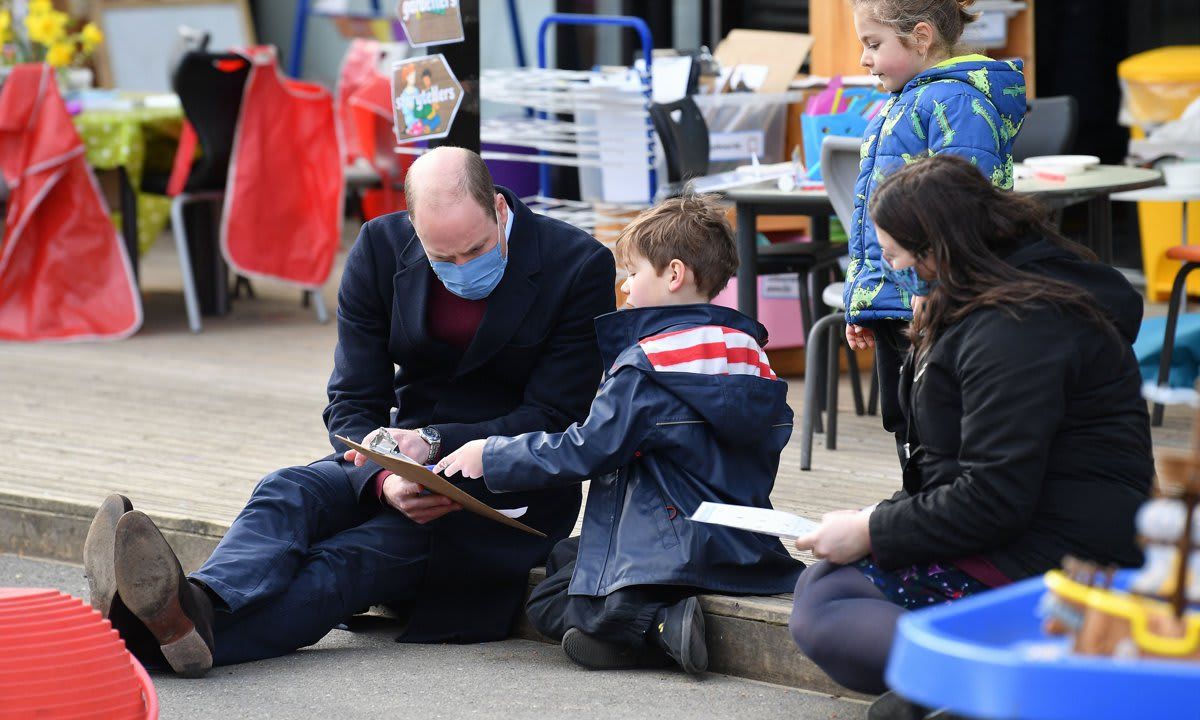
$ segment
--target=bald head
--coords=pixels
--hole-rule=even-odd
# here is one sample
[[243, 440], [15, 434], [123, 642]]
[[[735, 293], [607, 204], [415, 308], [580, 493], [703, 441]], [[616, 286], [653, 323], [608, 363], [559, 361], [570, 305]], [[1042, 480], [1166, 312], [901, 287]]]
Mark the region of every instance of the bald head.
[[488, 168], [479, 155], [465, 148], [442, 146], [423, 154], [410, 166], [405, 179], [405, 193], [409, 215], [413, 218], [449, 206], [470, 202], [477, 204], [492, 223], [496, 220], [495, 202], [496, 190]]

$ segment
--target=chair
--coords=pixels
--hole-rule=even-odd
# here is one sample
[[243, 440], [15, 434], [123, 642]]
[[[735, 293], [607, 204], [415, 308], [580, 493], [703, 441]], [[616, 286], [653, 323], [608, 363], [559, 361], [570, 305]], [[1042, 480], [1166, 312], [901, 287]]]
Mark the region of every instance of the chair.
[[[204, 202], [218, 204], [223, 200], [244, 87], [250, 71], [249, 61], [237, 54], [190, 50], [183, 54], [173, 76], [173, 89], [179, 97], [192, 134], [186, 129], [177, 152], [174, 171], [169, 175], [147, 173], [143, 181], [144, 191], [172, 196], [170, 216], [180, 261], [190, 330], [201, 331], [200, 304], [191, 265], [192, 251], [184, 210], [188, 205]], [[218, 303], [224, 302], [226, 267], [214, 244], [214, 252], [204, 254], [213, 262], [201, 277], [213, 279]], [[320, 292], [306, 291], [303, 297], [306, 305], [310, 299], [315, 303], [318, 320], [325, 323], [328, 315]], [[195, 143], [200, 146], [201, 156], [193, 160]]]
[[707, 174], [709, 162], [709, 134], [705, 120], [694, 100], [689, 95], [670, 103], [653, 103], [650, 108], [650, 115], [655, 129], [663, 146], [669, 183], [679, 183]]
[[1070, 150], [1074, 143], [1078, 122], [1078, 106], [1074, 98], [1070, 96], [1030, 99], [1024, 121], [1013, 145], [1014, 162], [1022, 162], [1029, 157], [1064, 154]]
[[[833, 283], [823, 290], [822, 300], [832, 311], [810, 326], [806, 347], [805, 393], [801, 433], [801, 470], [810, 470], [813, 436], [820, 428], [822, 403], [827, 412], [825, 426], [827, 449], [836, 449], [836, 431], [839, 371], [839, 348], [845, 348], [851, 379], [851, 386], [857, 415], [864, 415], [863, 396], [856, 352], [840, 340], [845, 328], [844, 283]], [[821, 166], [826, 191], [839, 219], [849, 235], [852, 225], [854, 206], [854, 189], [859, 174], [861, 140], [857, 138], [830, 136], [823, 140], [821, 152]], [[878, 377], [873, 367], [869, 401], [866, 413], [873, 415], [877, 412], [878, 392]], [[824, 403], [819, 395], [823, 380], [826, 387]]]
[[[1178, 319], [1184, 308], [1187, 289], [1187, 277], [1195, 270], [1200, 268], [1200, 246], [1182, 245], [1167, 249], [1167, 259], [1183, 262], [1175, 277], [1168, 306], [1168, 311], [1160, 357], [1160, 363], [1157, 383], [1160, 387], [1168, 384], [1175, 342]], [[1165, 407], [1159, 403], [1153, 403], [1151, 426], [1162, 426]]]
[[[656, 131], [662, 144], [669, 183], [676, 186], [669, 196], [683, 191], [687, 180], [707, 174], [709, 163], [709, 135], [707, 125], [702, 114], [692, 98], [688, 96], [676, 102], [651, 105], [650, 114]], [[801, 320], [805, 328], [812, 326], [816, 312], [809, 288], [810, 277], [823, 270], [831, 270], [837, 267], [837, 259], [845, 253], [843, 246], [833, 246], [826, 242], [778, 243], [758, 248], [756, 267], [759, 274], [796, 274], [799, 278], [799, 300]]]

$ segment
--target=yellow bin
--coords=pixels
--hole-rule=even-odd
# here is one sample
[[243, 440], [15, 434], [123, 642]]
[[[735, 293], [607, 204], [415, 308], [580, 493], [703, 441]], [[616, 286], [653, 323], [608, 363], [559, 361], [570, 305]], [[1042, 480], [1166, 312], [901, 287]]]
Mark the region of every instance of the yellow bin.
[[[1174, 46], [1161, 48], [1131, 56], [1119, 64], [1118, 73], [1122, 90], [1122, 122], [1131, 125], [1132, 136], [1139, 139], [1145, 137], [1144, 125], [1155, 125], [1178, 119], [1189, 104], [1200, 96], [1200, 46]], [[1165, 250], [1181, 243], [1183, 203], [1144, 203], [1139, 203], [1139, 221], [1147, 294], [1151, 301], [1161, 302], [1168, 299], [1173, 281], [1180, 263], [1165, 259]], [[1192, 202], [1189, 206], [1189, 244], [1200, 244], [1200, 203]], [[1189, 294], [1200, 294], [1200, 277], [1193, 277], [1189, 282]]]

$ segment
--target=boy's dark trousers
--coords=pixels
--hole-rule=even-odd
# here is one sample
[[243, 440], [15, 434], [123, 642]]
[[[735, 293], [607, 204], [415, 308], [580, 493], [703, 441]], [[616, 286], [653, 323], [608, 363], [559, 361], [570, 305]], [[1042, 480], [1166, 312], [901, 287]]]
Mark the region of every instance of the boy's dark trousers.
[[579, 545], [579, 537], [571, 537], [557, 543], [551, 552], [546, 565], [547, 577], [533, 589], [526, 606], [527, 615], [532, 625], [542, 634], [559, 642], [571, 626], [600, 640], [637, 648], [655, 646], [651, 634], [658, 612], [698, 592], [695, 588], [675, 586], [629, 586], [621, 588], [606, 596], [597, 597], [568, 595], [568, 589], [575, 566]]
[[902, 466], [906, 460], [904, 446], [907, 436], [907, 421], [899, 403], [900, 374], [902, 366], [911, 346], [907, 333], [910, 322], [899, 320], [884, 320], [871, 323], [870, 328], [875, 333], [876, 347], [875, 359], [879, 382], [881, 420], [885, 429], [894, 434], [898, 455]]

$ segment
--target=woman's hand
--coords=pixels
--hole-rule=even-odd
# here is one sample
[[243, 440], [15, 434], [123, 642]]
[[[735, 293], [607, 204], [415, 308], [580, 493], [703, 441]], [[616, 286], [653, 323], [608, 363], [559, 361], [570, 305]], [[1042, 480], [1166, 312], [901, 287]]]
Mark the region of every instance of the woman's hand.
[[846, 324], [846, 338], [847, 342], [852, 349], [859, 350], [871, 348], [875, 346], [875, 337], [874, 332], [870, 328], [859, 325]]
[[817, 558], [826, 559], [838, 564], [848, 564], [856, 561], [871, 553], [871, 542], [869, 528], [870, 511], [845, 510], [828, 513], [823, 516], [821, 524], [816, 530], [795, 540], [795, 547], [799, 550], [811, 550]]
[[435, 473], [443, 472], [448, 476], [457, 473], [461, 474], [464, 478], [475, 479], [483, 477], [483, 463], [482, 459], [486, 440], [481, 439], [469, 442], [454, 452], [442, 459], [434, 468]]

